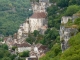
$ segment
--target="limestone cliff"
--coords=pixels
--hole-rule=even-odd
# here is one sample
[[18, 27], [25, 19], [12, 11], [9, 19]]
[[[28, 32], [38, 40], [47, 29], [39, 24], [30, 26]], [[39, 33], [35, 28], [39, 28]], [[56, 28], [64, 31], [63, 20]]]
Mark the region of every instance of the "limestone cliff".
[[70, 20], [73, 24], [75, 18], [77, 18], [75, 16], [69, 17], [71, 16], [63, 16], [61, 20], [60, 32], [60, 36], [61, 46], [62, 52], [69, 47], [68, 42], [69, 39], [76, 34], [78, 30], [77, 29], [77, 28], [70, 26], [66, 26], [66, 25]]

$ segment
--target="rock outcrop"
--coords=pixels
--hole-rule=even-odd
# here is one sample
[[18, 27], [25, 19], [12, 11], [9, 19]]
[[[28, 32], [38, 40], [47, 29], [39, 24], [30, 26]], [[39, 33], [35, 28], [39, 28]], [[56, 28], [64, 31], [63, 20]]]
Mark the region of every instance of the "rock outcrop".
[[68, 42], [69, 39], [76, 34], [78, 30], [77, 29], [77, 28], [69, 26], [67, 28], [66, 23], [67, 25], [68, 21], [72, 21], [73, 24], [75, 18], [78, 18], [73, 16], [72, 17], [68, 16], [63, 16], [61, 20], [60, 32], [58, 33], [60, 33], [60, 37], [61, 45], [62, 52], [68, 48], [69, 47]]

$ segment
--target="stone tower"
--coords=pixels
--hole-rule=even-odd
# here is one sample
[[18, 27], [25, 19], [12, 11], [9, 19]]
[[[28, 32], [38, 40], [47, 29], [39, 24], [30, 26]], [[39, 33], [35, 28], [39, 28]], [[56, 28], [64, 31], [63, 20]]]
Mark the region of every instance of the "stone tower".
[[33, 12], [47, 12], [45, 11], [48, 6], [49, 8], [50, 3], [49, 5], [49, 0], [39, 0], [39, 2], [37, 2], [34, 0], [33, 0], [31, 4], [32, 6]]

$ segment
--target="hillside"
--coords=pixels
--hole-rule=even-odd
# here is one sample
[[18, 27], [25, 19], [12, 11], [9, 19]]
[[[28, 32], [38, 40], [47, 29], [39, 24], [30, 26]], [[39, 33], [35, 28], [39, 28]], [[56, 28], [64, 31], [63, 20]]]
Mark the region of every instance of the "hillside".
[[[56, 43], [53, 43], [53, 45], [49, 52], [47, 52], [45, 56], [41, 57], [40, 60], [80, 60], [80, 52], [79, 54], [80, 50], [80, 47], [79, 49], [80, 43], [79, 45], [80, 41], [80, 36], [79, 38], [80, 34], [80, 18], [76, 19], [74, 23], [69, 22], [68, 25], [69, 26], [73, 24], [77, 25], [78, 30], [78, 34], [70, 38], [69, 42], [68, 40], [69, 48], [62, 53], [61, 49], [60, 45], [61, 46], [60, 40], [59, 39], [57, 35], [56, 37], [58, 38], [54, 39], [56, 41], [52, 41]], [[48, 13], [48, 24], [49, 28], [53, 28], [54, 26], [58, 31], [59, 29], [59, 28], [61, 24], [59, 23], [61, 23], [60, 20], [61, 22], [61, 17], [64, 16], [71, 16], [76, 13], [80, 13], [80, 1], [78, 0], [50, 0], [51, 2], [52, 4], [53, 2], [52, 6], [47, 9]], [[48, 34], [50, 33], [49, 31]]]
[[[36, 43], [40, 43], [47, 46], [49, 50], [44, 56], [39, 59], [40, 60], [80, 60], [80, 18], [75, 19], [74, 23], [73, 23], [69, 21], [66, 25], [67, 26], [71, 27], [71, 25], [75, 25], [78, 27], [76, 28], [78, 31], [76, 35], [71, 37], [68, 42], [69, 46], [68, 50], [67, 48], [62, 54], [61, 45], [59, 33], [61, 22], [61, 17], [64, 16], [72, 16], [74, 14], [79, 13], [80, 15], [80, 1], [78, 0], [50, 0], [50, 1], [52, 4], [52, 6], [48, 8], [47, 7], [48, 17], [47, 15], [48, 21], [48, 28], [44, 35], [39, 34], [39, 31], [35, 30], [33, 33], [29, 34], [28, 38], [25, 40], [28, 42], [32, 44], [34, 44], [32, 43], [36, 40], [35, 44]], [[31, 3], [27, 0], [3, 0], [1, 1], [0, 2], [0, 6], [2, 6], [0, 10], [0, 34], [2, 34], [7, 35], [12, 34], [16, 32], [21, 23], [23, 23], [26, 18], [31, 15], [31, 11], [27, 10], [30, 8], [30, 4], [28, 3]], [[15, 56], [11, 56], [13, 57], [9, 56], [12, 54], [8, 53], [5, 54], [3, 53], [5, 49], [6, 52], [7, 50], [4, 45], [3, 46], [2, 44], [0, 48], [2, 49], [0, 55], [1, 56], [0, 59], [3, 60], [12, 60], [10, 59], [17, 57]], [[19, 58], [18, 60], [20, 60]], [[8, 54], [10, 55], [7, 55]]]
[[29, 9], [31, 6], [30, 5], [30, 1], [28, 0], [0, 0], [0, 34], [9, 35], [11, 35], [15, 33], [19, 27], [21, 23], [23, 23], [27, 17], [28, 18], [31, 14], [31, 10], [30, 12]]

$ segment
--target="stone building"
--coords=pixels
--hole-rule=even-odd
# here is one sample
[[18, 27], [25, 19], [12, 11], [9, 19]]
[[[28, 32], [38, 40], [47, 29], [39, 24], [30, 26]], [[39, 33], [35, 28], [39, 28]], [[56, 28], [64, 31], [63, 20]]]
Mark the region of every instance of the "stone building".
[[35, 2], [35, 0], [33, 0], [31, 3], [33, 12], [32, 16], [31, 16], [27, 19], [26, 20], [23, 24], [22, 23], [19, 29], [18, 30], [18, 34], [17, 32], [18, 36], [17, 34], [17, 39], [21, 39], [22, 36], [27, 36], [29, 32], [30, 33], [33, 33], [35, 29], [36, 30], [38, 31], [42, 34], [44, 34], [44, 33], [47, 29], [48, 28], [47, 23], [48, 23], [47, 19], [47, 15], [46, 8], [50, 6], [49, 0], [39, 0], [39, 2]]
[[13, 45], [17, 47], [17, 49], [15, 51], [19, 53], [22, 52], [27, 51], [31, 51], [31, 43], [30, 45], [27, 41], [26, 43], [16, 44]]

